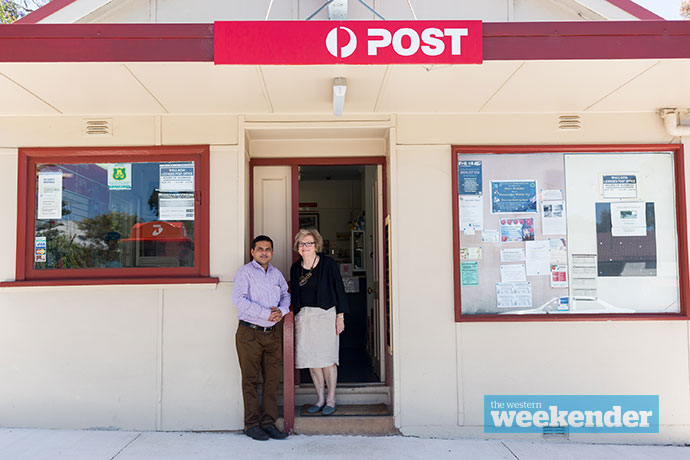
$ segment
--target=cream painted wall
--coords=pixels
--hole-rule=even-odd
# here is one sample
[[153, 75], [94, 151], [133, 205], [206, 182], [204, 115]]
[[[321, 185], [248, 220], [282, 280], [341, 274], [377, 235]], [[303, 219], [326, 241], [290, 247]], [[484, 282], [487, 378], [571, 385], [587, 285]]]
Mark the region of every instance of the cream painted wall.
[[393, 227], [393, 244], [399, 248], [396, 252], [397, 277], [393, 279], [397, 295], [393, 308], [398, 311], [398, 323], [394, 325], [394, 334], [400, 338], [396, 343], [396, 372], [399, 383], [395, 390], [400, 399], [399, 411], [401, 428], [404, 433], [408, 426], [426, 426], [433, 430], [435, 426], [457, 426], [457, 407], [459, 392], [456, 370], [456, 329], [453, 313], [453, 272], [452, 245], [443, 242], [452, 242], [451, 212], [445, 211], [451, 208], [450, 180], [450, 146], [397, 146], [396, 155], [397, 167], [390, 173], [396, 176], [396, 187], [391, 191], [395, 196], [394, 210], [397, 214]]
[[[236, 310], [231, 301], [233, 275], [244, 262], [245, 214], [247, 164], [237, 145], [213, 145], [210, 154], [211, 196], [207, 198], [210, 208], [210, 273], [220, 279], [218, 286], [201, 285], [105, 287], [101, 286], [10, 288], [0, 288], [0, 367], [4, 370], [0, 385], [0, 427], [93, 428], [145, 430], [230, 430], [242, 428], [242, 404], [239, 368], [235, 351]], [[6, 198], [2, 210], [5, 220], [0, 247], [0, 280], [13, 280], [15, 274], [17, 146], [137, 145], [174, 144], [202, 144], [210, 140], [237, 144], [237, 117], [221, 116], [210, 119], [202, 117], [114, 117], [114, 136], [86, 143], [78, 128], [82, 119], [71, 117], [0, 119], [0, 142], [16, 148], [0, 148], [0, 165], [8, 176], [0, 187]]]
[[[508, 144], [669, 143], [672, 139], [665, 132], [658, 114], [583, 114], [583, 130], [564, 133], [553, 127], [555, 116], [530, 115], [505, 117], [495, 115], [397, 116], [397, 145], [391, 161], [391, 199], [394, 222], [394, 298], [395, 390], [399, 425], [403, 434], [418, 435], [490, 437], [483, 433], [483, 394], [659, 394], [661, 402], [661, 434], [641, 436], [617, 435], [578, 435], [570, 439], [591, 442], [658, 443], [687, 442], [690, 425], [689, 325], [688, 321], [625, 321], [605, 322], [453, 323], [452, 224], [450, 209], [451, 181], [450, 144]], [[447, 246], [421, 243], [428, 240], [449, 242]]]

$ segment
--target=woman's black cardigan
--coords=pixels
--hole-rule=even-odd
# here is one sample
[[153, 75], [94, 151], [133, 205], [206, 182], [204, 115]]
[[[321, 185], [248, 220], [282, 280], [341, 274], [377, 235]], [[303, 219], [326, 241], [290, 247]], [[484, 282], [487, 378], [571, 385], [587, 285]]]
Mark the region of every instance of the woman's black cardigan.
[[[349, 308], [343, 282], [337, 263], [327, 255], [319, 254], [320, 260], [316, 267], [314, 267], [314, 271], [319, 270], [318, 275], [318, 281], [316, 297], [318, 305], [306, 305], [312, 307], [320, 307], [324, 309], [328, 309], [335, 305], [337, 313], [349, 313]], [[297, 314], [302, 306], [300, 299], [300, 292], [299, 279], [301, 275], [301, 258], [291, 266], [290, 273], [291, 300], [294, 314]]]

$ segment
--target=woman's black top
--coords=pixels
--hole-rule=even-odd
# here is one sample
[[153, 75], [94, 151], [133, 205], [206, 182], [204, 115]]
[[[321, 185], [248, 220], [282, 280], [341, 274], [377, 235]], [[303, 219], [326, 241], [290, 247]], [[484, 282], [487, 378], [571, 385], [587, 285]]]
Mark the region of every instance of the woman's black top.
[[299, 277], [308, 272], [301, 267], [301, 258], [291, 266], [290, 273], [291, 300], [294, 312], [296, 315], [302, 306], [319, 307], [326, 310], [336, 306], [336, 313], [348, 313], [349, 309], [343, 282], [337, 263], [327, 255], [319, 254], [320, 261], [313, 269], [312, 275], [305, 286], [299, 287]]

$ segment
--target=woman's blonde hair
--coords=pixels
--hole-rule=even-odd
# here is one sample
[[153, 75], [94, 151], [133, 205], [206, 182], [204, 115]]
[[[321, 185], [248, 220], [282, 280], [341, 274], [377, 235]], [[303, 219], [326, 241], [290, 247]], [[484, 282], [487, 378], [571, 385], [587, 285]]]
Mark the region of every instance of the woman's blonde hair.
[[323, 239], [319, 232], [314, 228], [305, 228], [299, 230], [294, 239], [294, 245], [293, 247], [295, 252], [298, 252], [299, 244], [305, 237], [311, 235], [314, 239], [316, 252], [319, 253], [323, 251]]

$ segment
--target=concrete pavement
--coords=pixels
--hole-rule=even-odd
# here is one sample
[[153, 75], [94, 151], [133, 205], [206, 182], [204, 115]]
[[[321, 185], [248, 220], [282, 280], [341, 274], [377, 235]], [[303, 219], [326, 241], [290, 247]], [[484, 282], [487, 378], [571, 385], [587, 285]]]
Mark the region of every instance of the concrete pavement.
[[277, 458], [288, 460], [320, 459], [337, 460], [341, 459], [374, 460], [400, 459], [507, 460], [687, 460], [690, 456], [690, 447], [670, 446], [596, 445], [558, 442], [545, 442], [415, 438], [399, 436], [380, 437], [342, 436], [293, 436], [283, 441], [272, 440], [263, 442], [254, 441], [241, 434], [234, 433], [145, 432], [19, 429], [0, 429], [0, 460], [203, 460]]

